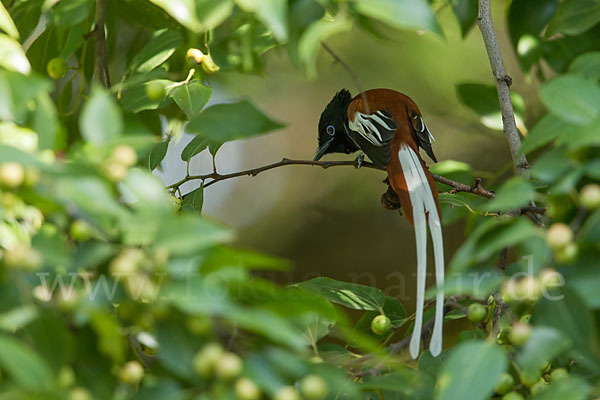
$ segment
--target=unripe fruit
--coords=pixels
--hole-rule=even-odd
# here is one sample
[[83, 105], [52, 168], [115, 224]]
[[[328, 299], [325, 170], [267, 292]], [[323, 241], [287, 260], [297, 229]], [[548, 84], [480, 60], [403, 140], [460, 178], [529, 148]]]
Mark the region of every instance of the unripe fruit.
[[518, 322], [512, 325], [509, 333], [508, 338], [511, 343], [516, 346], [520, 346], [527, 342], [531, 335], [532, 330], [530, 325], [520, 322]]
[[563, 379], [568, 378], [569, 374], [567, 370], [564, 368], [557, 368], [550, 372], [550, 381], [553, 382]]
[[517, 298], [516, 291], [517, 293], [517, 284], [515, 280], [513, 279], [508, 279], [510, 280], [506, 281], [501, 290], [501, 298], [505, 303], [509, 303], [513, 302], [518, 299]]
[[524, 397], [520, 394], [517, 392], [513, 391], [504, 395], [501, 400], [524, 400]]
[[308, 400], [320, 400], [324, 399], [328, 391], [327, 384], [324, 379], [317, 375], [312, 374], [304, 377], [300, 382], [300, 391], [303, 397]]
[[161, 100], [165, 97], [166, 93], [165, 89], [162, 83], [155, 81], [154, 81], [147, 83], [145, 86], [145, 91], [148, 98], [155, 101]]
[[241, 378], [236, 381], [235, 386], [235, 391], [236, 395], [239, 400], [259, 400], [261, 397], [261, 392], [257, 385], [251, 380], [247, 378]]
[[144, 375], [144, 369], [142, 365], [137, 361], [129, 361], [123, 366], [119, 372], [119, 379], [124, 382], [130, 384], [134, 385], [138, 383], [142, 379]]
[[309, 361], [310, 363], [315, 364], [319, 364], [324, 362], [324, 361], [321, 357], [317, 356], [314, 356], [309, 359]]
[[25, 176], [25, 170], [20, 164], [12, 162], [8, 162], [0, 164], [0, 185], [9, 188], [15, 188], [20, 186], [24, 182]]
[[570, 227], [563, 223], [553, 223], [549, 228], [546, 234], [546, 240], [551, 248], [558, 249], [563, 248], [573, 241], [573, 233]]
[[581, 205], [590, 210], [597, 209], [600, 205], [600, 185], [595, 183], [591, 183], [586, 185], [581, 189], [580, 193], [580, 197], [579, 197]]
[[546, 381], [542, 378], [535, 383], [535, 384], [531, 386], [530, 391], [532, 395], [535, 395], [539, 393], [544, 390], [547, 386], [547, 385]]
[[388, 333], [391, 329], [391, 320], [387, 316], [383, 315], [379, 315], [372, 319], [371, 325], [371, 329], [375, 334], [380, 335], [384, 335]]
[[213, 342], [206, 345], [193, 357], [192, 364], [195, 371], [200, 377], [206, 378], [211, 375], [214, 370], [215, 366], [218, 361], [222, 356], [224, 352], [223, 348], [219, 343]]
[[300, 400], [300, 397], [296, 390], [293, 386], [283, 386], [276, 392], [273, 399], [276, 400]]
[[539, 276], [541, 284], [543, 290], [546, 291], [555, 287], [559, 286], [564, 283], [563, 279], [560, 273], [555, 270], [550, 268], [546, 268], [540, 272]]
[[128, 170], [126, 165], [113, 161], [109, 161], [104, 168], [106, 175], [111, 181], [121, 181], [127, 176]]
[[92, 396], [88, 390], [82, 387], [76, 387], [69, 391], [68, 400], [92, 400]]
[[111, 160], [115, 162], [123, 165], [129, 167], [135, 165], [137, 161], [137, 154], [131, 146], [127, 145], [119, 145], [112, 150], [111, 156]]
[[169, 197], [170, 203], [174, 210], [174, 211], [178, 211], [181, 209], [182, 201], [181, 199], [175, 196], [171, 195]]
[[225, 380], [230, 380], [237, 377], [241, 373], [242, 369], [242, 360], [237, 354], [229, 352], [225, 352], [220, 358], [215, 365], [215, 369], [217, 376]]
[[211, 320], [207, 317], [201, 316], [194, 316], [186, 318], [186, 326], [190, 332], [196, 335], [201, 336], [206, 335], [212, 331], [212, 324]]
[[487, 308], [484, 306], [478, 303], [472, 303], [468, 308], [467, 315], [469, 320], [474, 323], [478, 323], [483, 322], [483, 321], [487, 315]]
[[67, 71], [67, 64], [65, 60], [59, 57], [57, 57], [50, 60], [47, 65], [47, 72], [49, 76], [53, 79], [58, 79], [62, 78], [66, 75]]
[[516, 299], [523, 301], [523, 300], [534, 301], [538, 300], [542, 293], [542, 289], [540, 280], [533, 276], [526, 276], [518, 281], [516, 287]]
[[214, 61], [212, 57], [209, 52], [209, 54], [206, 54], [203, 60], [202, 65], [203, 70], [208, 73], [214, 73], [219, 72], [220, 68]]
[[130, 248], [124, 250], [116, 257], [111, 261], [109, 268], [111, 274], [119, 276], [124, 275], [131, 275], [137, 272], [139, 265], [143, 259], [143, 253], [139, 250]]
[[19, 269], [30, 271], [36, 271], [42, 266], [43, 262], [42, 256], [39, 252], [28, 245], [20, 243], [12, 248], [4, 252], [3, 260], [5, 265], [10, 268]]
[[67, 388], [71, 386], [75, 383], [76, 378], [74, 372], [72, 368], [68, 366], [63, 366], [59, 371], [57, 378], [57, 382], [59, 386], [63, 388]]
[[92, 230], [90, 226], [86, 221], [81, 219], [77, 219], [71, 224], [70, 229], [70, 234], [73, 239], [77, 241], [82, 241], [80, 242], [86, 241], [90, 239], [92, 235]]
[[561, 263], [568, 264], [574, 261], [578, 254], [578, 246], [574, 243], [570, 243], [563, 248], [556, 249], [555, 254], [555, 258], [557, 262]]
[[52, 298], [52, 293], [49, 289], [48, 287], [40, 285], [37, 286], [32, 289], [32, 295], [37, 299], [43, 302], [49, 302]]
[[506, 373], [502, 373], [498, 379], [494, 389], [496, 393], [502, 395], [507, 393], [513, 388], [514, 384], [514, 379], [511, 374]]
[[540, 379], [541, 375], [539, 371], [527, 370], [525, 370], [521, 372], [520, 377], [521, 381], [525, 386], [530, 387], [534, 385]]
[[194, 61], [199, 64], [203, 62], [205, 56], [201, 50], [193, 48], [189, 48], [186, 54], [186, 59], [190, 59]]

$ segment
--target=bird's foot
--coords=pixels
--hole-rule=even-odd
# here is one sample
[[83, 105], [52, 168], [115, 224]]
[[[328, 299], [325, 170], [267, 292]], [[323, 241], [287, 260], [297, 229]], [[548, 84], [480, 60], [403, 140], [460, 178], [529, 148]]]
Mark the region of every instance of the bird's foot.
[[381, 203], [384, 208], [390, 210], [399, 210], [401, 213], [401, 204], [397, 194], [393, 190], [389, 185], [388, 190], [381, 195]]
[[365, 155], [365, 154], [361, 152], [355, 159], [354, 162], [355, 168], [357, 169], [361, 168], [364, 161]]

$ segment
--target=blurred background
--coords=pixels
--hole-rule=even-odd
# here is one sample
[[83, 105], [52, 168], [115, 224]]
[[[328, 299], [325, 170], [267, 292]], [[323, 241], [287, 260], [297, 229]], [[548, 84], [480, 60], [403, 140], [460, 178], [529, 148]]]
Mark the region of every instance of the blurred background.
[[[402, 300], [408, 309], [414, 306], [414, 275], [416, 264], [413, 229], [399, 212], [386, 210], [380, 206], [380, 196], [386, 189], [385, 172], [347, 167], [324, 169], [308, 166], [286, 166], [261, 173], [255, 177], [243, 177], [219, 182], [205, 190], [204, 214], [233, 227], [238, 233], [236, 245], [273, 254], [291, 261], [290, 272], [273, 274], [272, 278], [282, 283], [299, 281], [318, 276], [375, 286]], [[445, 34], [444, 39], [429, 33], [423, 35], [382, 29], [388, 40], [382, 41], [357, 28], [351, 33], [332, 37], [327, 43], [357, 74], [364, 89], [383, 87], [394, 89], [409, 95], [419, 106], [435, 139], [434, 151], [439, 161], [456, 160], [470, 164], [487, 185], [492, 187], [495, 178], [512, 173], [509, 151], [502, 132], [485, 128], [478, 121], [478, 116], [459, 102], [454, 85], [461, 83], [477, 83], [494, 84], [480, 32], [474, 27], [465, 40], [461, 39], [459, 26], [448, 6], [438, 12], [439, 21]], [[215, 89], [211, 103], [225, 102], [240, 98], [250, 98], [272, 118], [288, 125], [282, 131], [252, 139], [226, 143], [217, 154], [217, 168], [221, 174], [262, 166], [286, 158], [313, 159], [317, 144], [317, 124], [322, 111], [338, 89], [348, 88], [355, 96], [358, 92], [349, 74], [324, 51], [320, 50], [318, 79], [310, 81], [290, 63], [286, 48], [277, 48], [267, 54], [265, 63], [268, 74], [263, 77], [228, 73], [208, 82]], [[514, 81], [512, 89], [521, 94], [528, 104], [537, 104], [535, 79], [522, 76], [507, 38], [503, 7], [497, 5], [495, 20], [507, 68]], [[181, 151], [192, 136], [184, 136], [175, 146], [171, 146], [160, 175], [166, 183], [172, 183], [185, 175], [185, 163], [180, 160]], [[448, 261], [464, 239], [464, 221], [444, 226], [445, 253]], [[194, 174], [209, 173], [213, 167], [210, 154], [206, 150], [192, 160], [190, 173]], [[356, 155], [326, 155], [325, 160], [352, 160]], [[182, 187], [184, 194], [200, 185], [197, 180]], [[526, 120], [535, 118], [536, 109], [527, 111]], [[433, 162], [423, 154], [429, 166]]]

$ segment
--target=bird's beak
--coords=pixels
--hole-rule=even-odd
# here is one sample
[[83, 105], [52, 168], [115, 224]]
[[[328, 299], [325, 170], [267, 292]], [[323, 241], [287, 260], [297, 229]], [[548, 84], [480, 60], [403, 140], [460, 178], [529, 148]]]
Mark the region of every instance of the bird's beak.
[[319, 161], [323, 156], [325, 154], [333, 139], [330, 139], [330, 140], [324, 143], [320, 146], [319, 147], [313, 161]]

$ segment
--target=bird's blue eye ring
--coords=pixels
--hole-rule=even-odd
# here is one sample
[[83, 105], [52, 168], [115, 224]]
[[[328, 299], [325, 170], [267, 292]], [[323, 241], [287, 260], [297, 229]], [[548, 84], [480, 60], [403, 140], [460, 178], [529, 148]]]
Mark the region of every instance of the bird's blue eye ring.
[[326, 129], [326, 132], [331, 136], [333, 136], [335, 133], [335, 127], [332, 125], [328, 125]]

